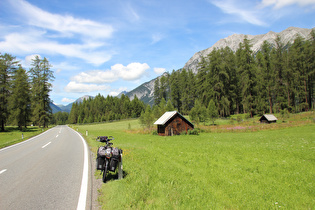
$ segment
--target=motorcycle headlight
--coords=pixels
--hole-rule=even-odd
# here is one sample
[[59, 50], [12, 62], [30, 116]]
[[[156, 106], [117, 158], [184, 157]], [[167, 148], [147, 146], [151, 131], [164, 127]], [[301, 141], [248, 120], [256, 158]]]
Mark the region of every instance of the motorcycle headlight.
[[111, 148], [107, 148], [105, 151], [105, 156], [108, 158], [110, 158], [112, 153], [111, 152]]

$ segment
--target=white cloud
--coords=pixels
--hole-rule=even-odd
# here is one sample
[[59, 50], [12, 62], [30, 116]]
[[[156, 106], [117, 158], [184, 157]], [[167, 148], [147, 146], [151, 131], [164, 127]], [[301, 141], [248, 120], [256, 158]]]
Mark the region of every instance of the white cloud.
[[65, 35], [70, 36], [74, 34], [79, 34], [91, 38], [107, 38], [111, 37], [114, 28], [110, 25], [96, 22], [91, 20], [81, 19], [75, 18], [69, 15], [64, 15], [64, 16], [57, 14], [53, 14], [45, 11], [31, 4], [24, 0], [11, 0], [10, 2], [14, 8], [15, 8], [19, 15], [23, 16], [29, 25], [32, 25], [37, 27], [44, 28], [59, 32]]
[[95, 71], [83, 72], [82, 72], [72, 78], [72, 80], [73, 80], [80, 83], [94, 83], [98, 84], [103, 83], [110, 83], [115, 81], [118, 79], [118, 75], [116, 75], [113, 71], [109, 71], [93, 70]]
[[[251, 24], [261, 26], [265, 26], [266, 24], [259, 16], [259, 10], [254, 8], [253, 6], [247, 5], [245, 7], [245, 2], [244, 3], [239, 1], [233, 0], [227, 0], [223, 1], [217, 0], [211, 0], [210, 2], [222, 10], [225, 14], [235, 15], [239, 18], [235, 18], [234, 21], [238, 21], [241, 20]], [[250, 2], [246, 2], [248, 5], [249, 3]]]
[[154, 71], [155, 73], [160, 75], [161, 74], [165, 72], [167, 70], [164, 68], [154, 68]]
[[[114, 31], [113, 27], [111, 25], [85, 19], [76, 18], [69, 15], [52, 14], [33, 5], [24, 0], [8, 0], [13, 9], [16, 13], [16, 18], [22, 18], [22, 23], [13, 27], [9, 25], [5, 27], [6, 29], [0, 45], [0, 50], [17, 55], [21, 55], [37, 53], [42, 54], [59, 55], [81, 59], [88, 63], [98, 66], [110, 60], [113, 53], [104, 49], [108, 45], [105, 40], [111, 38]], [[64, 37], [67, 41], [60, 41], [59, 37]]]
[[111, 88], [107, 85], [102, 85], [90, 84], [86, 84], [78, 83], [74, 81], [70, 81], [64, 89], [67, 92], [84, 93], [98, 91], [102, 91], [110, 89]]
[[46, 32], [38, 30], [32, 30], [22, 33], [13, 33], [9, 34], [4, 37], [4, 41], [0, 42], [0, 48], [4, 51], [13, 53], [18, 54], [24, 54], [38, 52], [36, 53], [41, 53], [58, 54], [69, 57], [73, 57], [82, 59], [89, 63], [96, 65], [100, 65], [106, 62], [111, 59], [111, 54], [107, 52], [97, 50], [94, 43], [72, 44], [61, 44], [56, 41], [47, 39], [45, 38]]
[[74, 99], [64, 98], [60, 101], [67, 103], [71, 103], [75, 101]]
[[273, 5], [275, 9], [279, 9], [283, 7], [291, 5], [296, 4], [302, 7], [309, 6], [315, 6], [315, 0], [262, 0], [261, 5], [263, 7], [271, 6]]
[[41, 56], [38, 54], [31, 54], [33, 55], [29, 55], [25, 57], [24, 61], [23, 61], [26, 67], [30, 67], [33, 62], [33, 61], [37, 55], [41, 60]]
[[150, 69], [149, 65], [145, 63], [141, 64], [142, 63], [131, 63], [126, 66], [125, 66], [121, 64], [116, 64], [112, 66], [110, 70], [97, 70], [85, 72], [82, 72], [77, 75], [76, 75], [71, 78], [72, 80], [77, 82], [78, 83], [95, 83], [93, 84], [109, 83], [113, 82], [119, 79], [124, 79], [122, 80], [130, 81], [139, 79], [143, 75], [146, 70]]
[[130, 81], [138, 79], [143, 75], [146, 70], [150, 69], [149, 65], [145, 63], [141, 64], [142, 63], [131, 63], [126, 66], [124, 66], [121, 64], [115, 64], [115, 65], [111, 67], [111, 70], [121, 78], [124, 80]]

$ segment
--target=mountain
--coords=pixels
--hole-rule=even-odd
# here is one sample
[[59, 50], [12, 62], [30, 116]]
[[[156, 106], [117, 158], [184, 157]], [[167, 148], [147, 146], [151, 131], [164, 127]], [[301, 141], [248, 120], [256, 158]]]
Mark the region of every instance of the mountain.
[[76, 101], [69, 104], [65, 106], [63, 105], [55, 105], [54, 103], [50, 103], [50, 107], [52, 108], [52, 113], [56, 113], [62, 111], [62, 112], [66, 112], [70, 113], [73, 103], [81, 103], [85, 100], [84, 99], [86, 100], [90, 98], [95, 98], [92, 96], [84, 95], [86, 96], [83, 96], [77, 99]]
[[154, 91], [154, 83], [156, 79], [158, 79], [167, 74], [168, 73], [163, 73], [162, 75], [152, 80], [141, 85], [131, 91], [126, 93], [125, 95], [129, 97], [132, 101], [135, 95], [136, 95], [138, 99], [142, 101], [147, 104], [153, 105], [154, 101], [153, 95]]
[[50, 108], [52, 109], [52, 113], [56, 113], [62, 111], [62, 109], [53, 103], [50, 103]]
[[[254, 35], [234, 34], [218, 41], [212, 46], [204, 50], [198, 52], [193, 55], [186, 63], [183, 68], [187, 70], [192, 70], [196, 74], [198, 71], [198, 65], [202, 58], [206, 56], [211, 53], [215, 49], [219, 49], [227, 47], [231, 48], [235, 53], [239, 47], [239, 44], [243, 42], [246, 35], [248, 40], [249, 39], [252, 45], [252, 52], [257, 53], [260, 49], [262, 44], [266, 40], [273, 46], [275, 46], [275, 40], [278, 34], [279, 35], [283, 43], [292, 43], [298, 34], [305, 39], [310, 39], [311, 37], [310, 33], [315, 28], [311, 29], [307, 29], [294, 27], [290, 27], [279, 33], [273, 32], [271, 31], [265, 34], [259, 35]], [[141, 85], [129, 92], [125, 94], [132, 100], [135, 94], [141, 100], [146, 103], [151, 105], [155, 102], [153, 98], [154, 84], [155, 80], [163, 76], [162, 75], [154, 79]]]
[[290, 27], [279, 33], [273, 32], [271, 31], [265, 34], [259, 35], [254, 35], [234, 34], [226, 38], [222, 39], [217, 42], [211, 47], [204, 50], [198, 52], [193, 55], [184, 66], [183, 68], [187, 70], [191, 69], [194, 73], [198, 73], [198, 64], [201, 60], [201, 59], [211, 53], [215, 49], [219, 49], [227, 47], [231, 48], [232, 51], [236, 52], [239, 47], [239, 44], [243, 42], [245, 35], [252, 45], [252, 49], [253, 53], [257, 53], [259, 51], [262, 44], [266, 40], [273, 46], [275, 46], [275, 40], [278, 34], [280, 37], [282, 42], [286, 44], [287, 42], [292, 43], [298, 34], [305, 39], [310, 39], [311, 37], [310, 32], [311, 34], [312, 29], [307, 29], [294, 27]]

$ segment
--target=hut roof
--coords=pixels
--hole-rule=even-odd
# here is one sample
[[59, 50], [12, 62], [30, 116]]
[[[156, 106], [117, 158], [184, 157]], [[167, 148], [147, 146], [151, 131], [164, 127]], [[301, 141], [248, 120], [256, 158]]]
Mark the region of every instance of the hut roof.
[[183, 116], [178, 112], [176, 111], [168, 111], [170, 112], [166, 112], [153, 124], [160, 125], [164, 125], [173, 117], [177, 114], [186, 121], [190, 124], [191, 124], [192, 127], [194, 127], [192, 123], [189, 121]]
[[264, 117], [265, 118], [269, 121], [277, 121], [278, 120], [274, 115], [270, 114], [264, 114], [260, 119], [261, 121]]

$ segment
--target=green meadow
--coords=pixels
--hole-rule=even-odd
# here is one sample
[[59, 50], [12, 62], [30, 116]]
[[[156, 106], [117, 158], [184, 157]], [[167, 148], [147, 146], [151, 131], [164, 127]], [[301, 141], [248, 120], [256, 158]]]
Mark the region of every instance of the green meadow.
[[275, 209], [279, 208], [294, 209], [315, 209], [315, 124], [313, 119], [306, 123], [294, 123], [287, 126], [265, 124], [263, 129], [257, 129], [229, 130], [222, 132], [213, 132], [219, 129], [209, 129], [199, 135], [187, 135], [164, 137], [143, 133], [137, 119], [110, 123], [74, 126], [80, 132], [85, 135], [88, 130], [87, 140], [91, 149], [95, 154], [100, 143], [94, 140], [98, 135], [111, 135], [115, 136], [114, 145], [124, 150], [123, 157], [124, 179], [118, 180], [114, 176], [99, 189], [99, 201], [103, 209]]
[[[7, 130], [4, 132], [0, 132], [0, 148], [6, 147], [23, 141], [28, 139], [41, 133], [48, 129], [43, 129], [36, 126], [30, 127], [30, 126], [22, 131], [20, 131], [17, 127], [11, 126], [9, 126], [5, 128]], [[22, 137], [23, 134], [23, 139]]]

